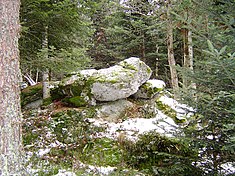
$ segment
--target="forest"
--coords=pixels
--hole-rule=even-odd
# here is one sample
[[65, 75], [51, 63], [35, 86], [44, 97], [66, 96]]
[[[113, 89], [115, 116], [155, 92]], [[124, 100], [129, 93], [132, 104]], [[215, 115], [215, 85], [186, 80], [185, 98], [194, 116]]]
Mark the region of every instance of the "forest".
[[16, 175], [55, 176], [108, 176], [175, 176], [231, 176], [235, 174], [235, 0], [86, 0], [17, 0], [13, 3], [4, 0], [0, 0], [0, 49], [0, 126], [0, 176]]

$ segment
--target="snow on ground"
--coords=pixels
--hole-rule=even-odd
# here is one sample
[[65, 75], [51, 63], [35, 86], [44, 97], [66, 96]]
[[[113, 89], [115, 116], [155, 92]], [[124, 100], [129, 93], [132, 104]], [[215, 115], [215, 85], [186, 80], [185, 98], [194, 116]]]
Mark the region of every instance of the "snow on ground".
[[130, 140], [135, 141], [138, 139], [138, 134], [142, 134], [146, 132], [149, 132], [154, 130], [159, 133], [165, 135], [169, 137], [173, 137], [173, 135], [177, 130], [178, 125], [173, 121], [173, 119], [165, 115], [160, 111], [158, 111], [158, 113], [155, 118], [145, 119], [147, 118], [132, 118], [119, 123], [109, 122], [106, 121], [101, 119], [89, 119], [90, 122], [97, 126], [101, 126], [103, 127], [105, 126], [107, 128], [105, 132], [98, 133], [98, 137], [106, 137], [114, 139], [117, 139], [120, 134], [125, 134], [125, 137]]
[[[104, 176], [109, 175], [109, 174], [117, 169], [116, 167], [112, 167], [108, 166], [107, 167], [99, 166], [101, 167], [90, 165], [84, 164], [80, 162], [79, 166], [82, 168], [85, 168], [87, 173], [97, 173], [101, 176]], [[53, 176], [76, 176], [76, 174], [72, 172], [64, 170], [59, 170], [59, 173]]]
[[165, 82], [161, 80], [151, 79], [152, 80], [148, 80], [147, 83], [150, 83], [152, 86], [153, 89], [154, 87], [162, 89], [166, 87], [166, 86]]
[[[172, 118], [167, 116], [159, 110], [157, 110], [157, 113], [155, 117], [147, 119], [148, 118], [131, 118], [119, 123], [109, 122], [102, 119], [87, 119], [96, 126], [105, 127], [107, 128], [105, 132], [102, 132], [98, 134], [97, 133], [98, 137], [106, 137], [114, 139], [117, 139], [120, 134], [125, 134], [125, 137], [130, 140], [135, 141], [138, 139], [138, 134], [141, 134], [155, 130], [157, 132], [161, 134], [169, 137], [173, 137], [176, 133], [180, 132], [179, 130], [179, 126], [176, 124]], [[177, 116], [182, 117], [188, 116], [192, 114], [188, 113], [188, 111], [193, 111], [193, 109], [183, 104], [179, 104], [178, 102], [173, 99], [166, 96], [162, 96], [160, 99], [164, 105], [165, 104], [169, 106], [177, 112]]]
[[224, 169], [222, 171], [224, 175], [235, 174], [235, 163], [229, 162], [224, 164], [223, 164], [220, 166]]
[[64, 170], [59, 170], [59, 173], [53, 176], [76, 176], [76, 174], [75, 173]]
[[117, 169], [116, 167], [112, 167], [108, 166], [107, 167], [99, 166], [101, 167], [97, 166], [96, 166], [84, 164], [80, 162], [79, 166], [87, 169], [85, 170], [89, 173], [99, 173], [101, 176], [108, 175], [112, 172], [116, 170]]
[[47, 149], [39, 149], [37, 153], [37, 156], [40, 157], [41, 157], [50, 152], [51, 149], [49, 148], [45, 148]]
[[[120, 135], [124, 134], [126, 139], [134, 141], [138, 140], [138, 135], [143, 133], [152, 131], [154, 130], [159, 133], [166, 136], [171, 137], [175, 136], [175, 133], [180, 133], [179, 127], [172, 118], [167, 116], [159, 110], [156, 110], [156, 116], [153, 118], [130, 118], [122, 122], [117, 123], [111, 122], [106, 121], [102, 119], [96, 119], [90, 118], [88, 119], [93, 125], [102, 127], [106, 127], [105, 132], [97, 133], [97, 137], [107, 137], [113, 139], [117, 139]], [[193, 111], [193, 109], [186, 106], [187, 105], [180, 104], [176, 101], [163, 95], [160, 99], [161, 102], [169, 106], [176, 111], [178, 116], [184, 116], [189, 115], [186, 111]], [[80, 163], [80, 167], [86, 168], [87, 172], [93, 172], [98, 173], [102, 175], [107, 175], [116, 169], [115, 167], [99, 167]], [[39, 149], [36, 154], [38, 157], [42, 157], [46, 154], [50, 152], [50, 149], [54, 147], [64, 145], [58, 141], [53, 142], [55, 143], [51, 143], [49, 147], [44, 149]], [[65, 170], [59, 170], [59, 173], [54, 176], [73, 176], [76, 174]], [[34, 173], [35, 171], [30, 170]], [[49, 136], [52, 134], [48, 134]]]

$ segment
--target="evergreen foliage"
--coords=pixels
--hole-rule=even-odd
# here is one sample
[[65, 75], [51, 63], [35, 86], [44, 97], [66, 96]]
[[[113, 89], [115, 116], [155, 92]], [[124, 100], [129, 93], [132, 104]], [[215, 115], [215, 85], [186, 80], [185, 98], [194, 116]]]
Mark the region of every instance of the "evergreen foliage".
[[234, 72], [235, 65], [234, 54], [234, 11], [230, 9], [234, 7], [234, 3], [230, 1], [213, 1], [202, 7], [199, 5], [200, 10], [207, 10], [206, 19], [212, 22], [206, 26], [206, 30], [198, 30], [195, 36], [196, 46], [196, 53], [194, 69], [194, 74], [189, 70], [178, 70], [184, 75], [191, 79], [196, 85], [196, 89], [183, 90], [182, 98], [195, 109], [196, 113], [195, 118], [186, 129], [187, 134], [191, 141], [194, 147], [199, 148], [201, 158], [198, 162], [200, 167], [204, 170], [207, 175], [224, 175], [221, 171], [224, 163], [230, 162], [234, 162], [235, 153], [234, 150], [234, 134], [235, 128], [234, 124], [235, 120], [234, 116], [235, 112], [235, 85]]
[[235, 53], [231, 54], [225, 52], [225, 46], [220, 50], [215, 49], [211, 42], [208, 41], [209, 45], [209, 51], [206, 51], [207, 55], [207, 60], [201, 61], [196, 64], [197, 69], [192, 77], [197, 85], [197, 89], [194, 92], [196, 96], [195, 101], [190, 100], [190, 105], [195, 107], [197, 116], [195, 120], [191, 122], [191, 123], [187, 129], [188, 134], [192, 141], [195, 147], [200, 149], [201, 161], [200, 159], [201, 167], [204, 168], [208, 174], [213, 175], [221, 174], [220, 172], [222, 164], [228, 162], [234, 162], [235, 154], [234, 147], [235, 129], [234, 125], [235, 121], [235, 90], [235, 83], [234, 74], [235, 61], [234, 59]]
[[195, 151], [186, 143], [177, 139], [169, 138], [162, 136], [155, 132], [150, 132], [140, 136], [138, 141], [135, 144], [126, 142], [125, 146], [124, 144], [125, 155], [124, 157], [127, 163], [128, 163], [133, 167], [143, 170], [148, 174], [153, 175], [164, 175], [169, 176], [177, 174], [178, 175], [192, 176], [195, 175], [201, 175], [201, 171], [195, 167], [192, 163], [197, 157], [197, 152]]
[[[82, 66], [89, 60], [89, 58], [86, 53], [87, 48], [89, 43], [88, 42], [93, 30], [90, 27], [90, 23], [87, 17], [83, 15], [83, 8], [78, 7], [78, 1], [62, 0], [58, 1], [48, 0], [22, 0], [21, 5], [20, 16], [22, 28], [21, 36], [20, 40], [21, 66], [23, 73], [26, 73], [37, 68], [41, 70], [48, 68], [58, 73], [69, 71]], [[48, 48], [43, 47], [44, 37], [44, 32], [48, 32]], [[48, 57], [44, 57], [46, 52], [48, 53]], [[47, 31], [44, 30], [48, 27]]]

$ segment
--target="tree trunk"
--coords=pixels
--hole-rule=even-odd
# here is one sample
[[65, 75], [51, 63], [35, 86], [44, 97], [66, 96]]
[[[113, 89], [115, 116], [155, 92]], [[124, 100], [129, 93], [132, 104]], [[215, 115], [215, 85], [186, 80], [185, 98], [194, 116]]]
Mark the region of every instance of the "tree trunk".
[[167, 40], [168, 56], [168, 61], [170, 69], [171, 79], [171, 84], [176, 97], [176, 92], [178, 88], [178, 78], [177, 71], [175, 67], [176, 66], [176, 62], [174, 57], [173, 38], [173, 26], [172, 21], [170, 15], [170, 1], [168, 1], [167, 14]]
[[49, 70], [47, 69], [45, 69], [42, 74], [43, 74], [42, 77], [43, 75], [42, 81], [43, 79], [43, 99], [49, 98], [50, 96], [49, 80]]
[[[191, 30], [187, 29], [182, 29], [183, 38], [184, 44], [184, 65], [183, 63], [184, 68], [190, 69], [193, 73], [193, 47], [192, 38], [192, 34]], [[184, 88], [196, 88], [196, 87], [195, 83], [193, 83], [187, 79], [186, 75], [184, 76], [183, 77], [183, 84]]]
[[24, 77], [28, 82], [30, 85], [31, 86], [36, 85], [36, 82], [32, 79], [30, 75], [26, 74], [25, 76], [24, 74]]
[[[158, 78], [159, 74], [158, 76], [159, 66], [159, 59], [160, 58], [156, 57], [155, 62], [155, 78]], [[159, 48], [157, 44], [156, 46], [156, 54], [160, 53], [159, 52]]]
[[[46, 99], [50, 97], [49, 81], [49, 72], [48, 68], [45, 68], [42, 73], [43, 91], [43, 99]], [[44, 59], [47, 60], [48, 58], [48, 26], [46, 26], [45, 29], [43, 36], [42, 48], [46, 51], [45, 52]]]
[[193, 69], [193, 47], [192, 36], [192, 32], [190, 29], [188, 32], [188, 53], [189, 63], [189, 67], [192, 71]]
[[36, 72], [36, 80], [35, 78], [36, 85], [38, 83], [39, 73], [39, 69], [37, 67]]
[[141, 50], [142, 59], [145, 63], [146, 61], [146, 54], [145, 41], [145, 36], [146, 35], [142, 34], [142, 37]]
[[1, 47], [0, 56], [0, 176], [18, 175], [23, 175], [22, 150], [22, 137], [21, 126], [22, 118], [20, 104], [20, 92], [19, 83], [20, 79], [19, 58], [18, 41], [20, 25], [19, 24], [19, 16], [20, 0], [0, 0], [0, 49]]

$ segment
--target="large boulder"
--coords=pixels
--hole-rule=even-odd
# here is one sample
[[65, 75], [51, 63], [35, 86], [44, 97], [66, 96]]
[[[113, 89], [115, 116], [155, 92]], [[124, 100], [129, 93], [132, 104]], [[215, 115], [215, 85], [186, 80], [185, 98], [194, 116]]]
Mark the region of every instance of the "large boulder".
[[150, 68], [143, 62], [138, 58], [132, 57], [128, 59], [127, 59], [112, 67], [105, 69], [101, 69], [96, 72], [96, 73], [92, 75], [92, 80], [93, 78], [94, 82], [91, 87], [91, 92], [94, 96], [95, 99], [101, 101], [114, 101], [120, 99], [126, 98], [133, 94], [137, 92], [140, 86], [147, 81], [150, 77], [152, 72]]
[[139, 87], [144, 83], [150, 78], [152, 72], [150, 68], [143, 62], [138, 58], [132, 57], [121, 62], [114, 66], [104, 69], [97, 70], [93, 69], [87, 70], [83, 70], [76, 74], [70, 76], [61, 81], [58, 87], [52, 90], [52, 96], [56, 99], [60, 97], [64, 98], [73, 104], [77, 106], [82, 106], [88, 104], [95, 105], [94, 100], [103, 101], [113, 101], [129, 97], [138, 91]]

